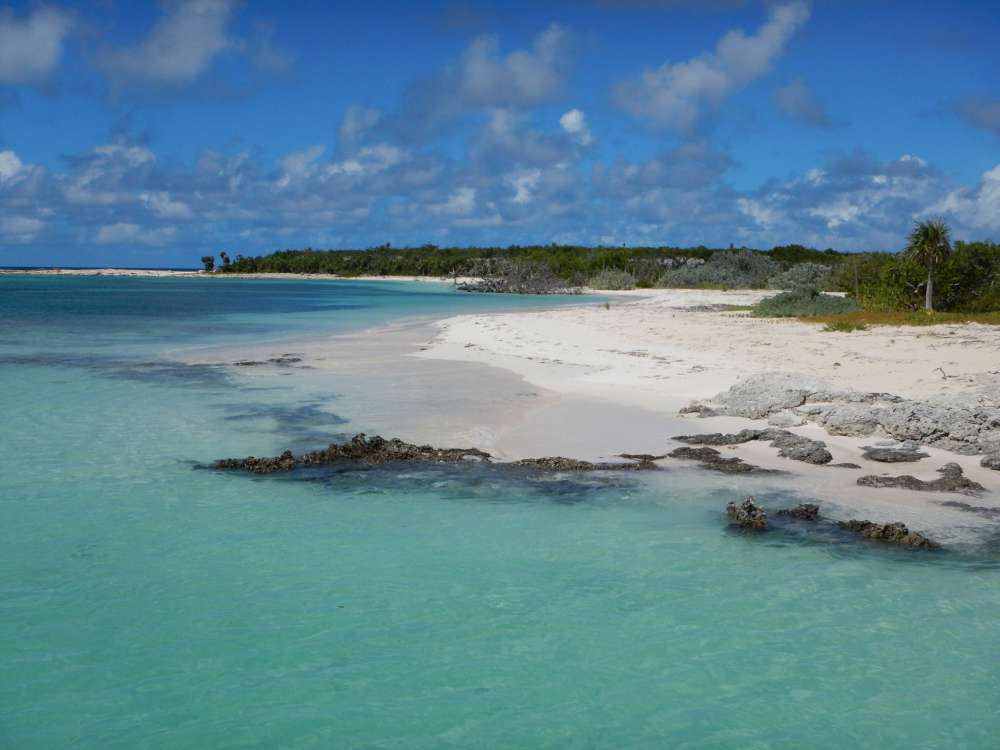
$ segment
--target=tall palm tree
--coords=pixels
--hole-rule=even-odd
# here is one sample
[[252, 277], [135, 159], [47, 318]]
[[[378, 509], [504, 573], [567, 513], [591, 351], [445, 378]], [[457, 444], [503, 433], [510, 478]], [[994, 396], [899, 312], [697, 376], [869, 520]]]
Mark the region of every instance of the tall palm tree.
[[933, 275], [935, 267], [940, 265], [947, 259], [951, 252], [950, 235], [950, 228], [942, 219], [933, 219], [916, 223], [910, 234], [905, 253], [911, 259], [926, 268], [928, 273], [925, 295], [925, 310], [933, 311]]

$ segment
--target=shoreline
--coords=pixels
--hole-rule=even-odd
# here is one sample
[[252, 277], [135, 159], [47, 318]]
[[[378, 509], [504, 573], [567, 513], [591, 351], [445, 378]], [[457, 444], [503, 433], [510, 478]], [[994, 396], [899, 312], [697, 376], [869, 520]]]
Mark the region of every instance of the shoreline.
[[366, 275], [354, 276], [345, 276], [333, 274], [283, 273], [214, 273], [196, 269], [188, 270], [164, 269], [136, 269], [107, 267], [90, 269], [59, 268], [41, 269], [0, 268], [0, 275], [69, 276], [91, 276], [155, 278], [252, 279], [263, 280], [272, 279], [360, 281], [384, 281], [446, 283], [459, 283], [470, 280], [462, 277], [456, 279], [432, 276], [415, 276], [411, 275], [391, 276]]
[[[858, 334], [825, 334], [818, 327], [796, 322], [762, 322], [718, 307], [744, 303], [767, 292], [702, 292], [670, 290], [644, 290], [615, 295], [610, 305], [590, 303], [557, 308], [399, 321], [388, 326], [295, 341], [294, 350], [306, 366], [295, 375], [318, 393], [336, 377], [338, 399], [329, 403], [340, 413], [345, 402], [355, 427], [412, 442], [483, 449], [500, 462], [557, 455], [588, 461], [615, 461], [621, 452], [663, 455], [680, 446], [676, 435], [768, 428], [767, 420], [730, 416], [699, 417], [677, 413], [692, 401], [709, 399], [768, 364], [743, 356], [760, 342], [746, 330], [762, 328], [775, 348], [783, 337], [850, 337]], [[816, 423], [788, 427], [789, 432], [823, 442], [836, 462], [857, 463], [857, 469], [812, 465], [782, 457], [765, 440], [717, 447], [724, 458], [737, 458], [773, 473], [724, 475], [701, 468], [696, 462], [667, 458], [658, 462], [665, 474], [719, 488], [734, 496], [776, 492], [825, 503], [838, 520], [862, 517], [878, 522], [899, 521], [948, 543], [972, 528], [983, 529], [1000, 509], [1000, 473], [979, 466], [979, 456], [959, 455], [936, 448], [925, 449], [930, 456], [916, 463], [885, 464], [861, 458], [861, 447], [885, 442], [884, 438], [831, 435]], [[959, 463], [967, 477], [986, 486], [980, 496], [857, 486], [863, 475], [912, 474], [925, 481], [938, 478], [937, 469], [949, 462]], [[263, 359], [292, 351], [285, 342], [264, 342], [248, 347], [225, 347], [181, 353], [189, 361], [220, 364], [246, 358]], [[899, 350], [908, 357], [940, 341], [923, 331]], [[856, 377], [865, 365], [835, 369], [838, 386], [865, 384]], [[913, 397], [930, 390], [922, 377], [896, 384]], [[264, 366], [254, 371], [277, 382], [291, 371]], [[685, 348], [678, 339], [694, 338], [700, 347]], [[971, 373], [980, 362], [974, 358], [966, 363]], [[988, 514], [970, 512], [969, 506], [988, 509]], [[664, 330], [664, 321], [673, 321], [673, 330]], [[651, 318], [661, 324], [651, 331]]]

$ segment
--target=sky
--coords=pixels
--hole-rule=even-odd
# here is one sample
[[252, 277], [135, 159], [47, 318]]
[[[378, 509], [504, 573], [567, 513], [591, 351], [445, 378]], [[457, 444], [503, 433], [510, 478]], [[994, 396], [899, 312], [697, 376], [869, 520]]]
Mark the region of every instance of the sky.
[[849, 251], [899, 249], [915, 219], [944, 217], [958, 240], [1000, 240], [1000, 16], [996, 1], [939, 3], [884, 0], [618, 0], [283, 2], [264, 0], [98, 0], [78, 2], [0, 2], [0, 265], [184, 267], [207, 253], [257, 255], [284, 248], [360, 248], [373, 246], [546, 244], [769, 247], [790, 242]]

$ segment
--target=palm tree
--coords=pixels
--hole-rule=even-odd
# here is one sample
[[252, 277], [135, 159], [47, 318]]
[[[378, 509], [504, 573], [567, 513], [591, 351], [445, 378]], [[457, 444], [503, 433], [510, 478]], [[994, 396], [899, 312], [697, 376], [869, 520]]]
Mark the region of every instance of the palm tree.
[[933, 274], [935, 266], [942, 264], [948, 257], [952, 250], [950, 242], [950, 228], [942, 219], [933, 219], [916, 223], [909, 236], [909, 240], [905, 252], [910, 259], [925, 267], [928, 273], [925, 296], [925, 308], [928, 312], [933, 310]]

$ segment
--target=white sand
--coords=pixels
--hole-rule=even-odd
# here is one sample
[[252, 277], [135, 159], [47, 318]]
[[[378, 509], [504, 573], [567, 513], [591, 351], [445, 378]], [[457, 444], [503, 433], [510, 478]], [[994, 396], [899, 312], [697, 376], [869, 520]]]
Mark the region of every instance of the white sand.
[[[492, 365], [512, 371], [553, 397], [497, 430], [492, 450], [507, 458], [559, 454], [583, 458], [607, 458], [619, 452], [667, 453], [674, 446], [668, 438], [679, 433], [727, 431], [764, 423], [732, 418], [680, 418], [676, 411], [693, 400], [711, 397], [751, 374], [780, 371], [810, 374], [843, 388], [893, 393], [912, 398], [962, 392], [1000, 374], [1000, 327], [969, 324], [926, 327], [880, 327], [853, 333], [822, 332], [821, 326], [791, 320], [753, 319], [744, 312], [703, 309], [710, 306], [752, 304], [769, 293], [751, 291], [654, 290], [615, 295], [609, 309], [598, 303], [543, 311], [453, 317], [439, 322], [437, 338], [415, 356]], [[842, 515], [866, 515], [877, 521], [900, 520], [948, 537], [964, 526], [982, 523], [980, 516], [941, 506], [940, 501], [955, 500], [1000, 508], [1000, 473], [979, 467], [979, 459], [930, 449], [931, 457], [918, 463], [889, 465], [862, 460], [860, 446], [878, 441], [828, 436], [820, 427], [808, 426], [792, 430], [826, 442], [836, 461], [860, 463], [862, 470], [810, 466], [781, 458], [765, 443], [748, 443], [730, 453], [763, 467], [790, 472], [790, 477], [763, 480], [731, 477], [734, 487], [781, 484], [834, 504]], [[913, 474], [923, 479], [937, 479], [936, 469], [949, 460], [961, 464], [966, 474], [990, 490], [982, 498], [857, 487], [857, 477], [872, 473]]]

